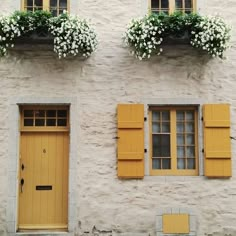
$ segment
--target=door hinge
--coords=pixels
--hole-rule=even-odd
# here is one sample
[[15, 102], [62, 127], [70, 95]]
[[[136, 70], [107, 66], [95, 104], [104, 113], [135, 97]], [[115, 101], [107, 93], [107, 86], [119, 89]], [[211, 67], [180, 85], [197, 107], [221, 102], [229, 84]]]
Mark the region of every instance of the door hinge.
[[201, 121], [203, 121], [203, 117], [201, 117]]
[[144, 149], [144, 153], [147, 153], [147, 149]]
[[147, 117], [144, 117], [144, 121], [147, 121]]
[[202, 150], [202, 153], [204, 153], [204, 147]]

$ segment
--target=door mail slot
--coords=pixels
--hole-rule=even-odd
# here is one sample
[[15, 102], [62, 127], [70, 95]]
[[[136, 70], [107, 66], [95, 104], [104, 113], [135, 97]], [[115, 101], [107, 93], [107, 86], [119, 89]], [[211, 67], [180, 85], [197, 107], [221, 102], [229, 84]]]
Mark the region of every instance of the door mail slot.
[[40, 191], [47, 190], [52, 190], [52, 186], [50, 185], [38, 185], [37, 187], [36, 185], [36, 190], [42, 190]]

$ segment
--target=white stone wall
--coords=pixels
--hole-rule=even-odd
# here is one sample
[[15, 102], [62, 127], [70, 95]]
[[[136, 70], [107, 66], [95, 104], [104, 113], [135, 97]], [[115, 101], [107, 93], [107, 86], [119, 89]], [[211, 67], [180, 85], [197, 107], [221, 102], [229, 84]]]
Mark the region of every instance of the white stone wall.
[[[78, 150], [76, 171], [78, 192], [74, 199], [77, 205], [76, 225], [74, 235], [83, 236], [133, 235], [155, 235], [156, 221], [156, 214], [159, 208], [165, 207], [194, 209], [196, 216], [196, 229], [199, 236], [209, 235], [219, 236], [236, 235], [235, 217], [236, 213], [236, 141], [232, 141], [233, 171], [233, 178], [224, 180], [209, 180], [202, 176], [192, 177], [155, 177], [147, 176], [142, 180], [118, 180], [116, 174], [116, 142], [114, 138], [116, 134], [116, 104], [121, 103], [144, 103], [145, 99], [166, 98], [176, 98], [180, 99], [201, 98], [204, 103], [231, 103], [232, 128], [231, 135], [236, 137], [236, 50], [234, 44], [236, 40], [236, 31], [233, 32], [232, 47], [227, 53], [227, 60], [210, 59], [187, 46], [165, 46], [165, 51], [162, 56], [141, 62], [129, 55], [129, 49], [124, 46], [122, 39], [126, 24], [133, 18], [143, 14], [146, 5], [144, 0], [83, 0], [72, 3], [78, 6], [78, 13], [81, 17], [90, 18], [99, 36], [99, 48], [87, 61], [76, 58], [60, 60], [51, 52], [38, 50], [16, 50], [11, 52], [9, 57], [0, 59], [0, 191], [0, 235], [7, 232], [7, 193], [10, 188], [14, 192], [15, 186], [8, 186], [8, 161], [10, 150], [9, 145], [11, 128], [9, 124], [10, 117], [10, 100], [15, 97], [77, 97], [78, 118], [76, 119], [78, 140], [76, 144]], [[211, 14], [218, 12], [235, 27], [236, 24], [236, 2], [232, 0], [222, 1], [218, 0], [202, 1], [201, 14]], [[18, 1], [1, 0], [0, 7], [0, 12], [6, 13], [16, 9]]]

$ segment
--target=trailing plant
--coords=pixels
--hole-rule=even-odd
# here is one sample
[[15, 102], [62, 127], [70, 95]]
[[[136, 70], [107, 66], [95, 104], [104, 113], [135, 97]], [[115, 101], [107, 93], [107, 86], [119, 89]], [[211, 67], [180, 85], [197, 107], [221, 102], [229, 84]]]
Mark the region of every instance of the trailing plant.
[[226, 24], [219, 16], [211, 17], [206, 17], [195, 14], [184, 14], [177, 12], [171, 15], [161, 14], [154, 14], [148, 15], [143, 18], [133, 19], [127, 28], [125, 35], [125, 43], [132, 48], [132, 53], [141, 60], [145, 58], [149, 58], [153, 55], [159, 55], [163, 50], [161, 46], [166, 39], [170, 37], [175, 37], [179, 38], [188, 36], [190, 44], [194, 47], [204, 50], [213, 57], [219, 56], [217, 57], [223, 58], [223, 53], [229, 46], [231, 27]]
[[58, 54], [59, 58], [64, 57], [71, 55], [75, 56], [79, 54], [85, 57], [90, 56], [92, 52], [96, 50], [97, 44], [97, 37], [95, 32], [86, 21], [81, 19], [77, 16], [73, 16], [69, 15], [65, 12], [57, 17], [52, 17], [51, 13], [45, 11], [25, 12], [19, 12], [19, 11], [10, 16], [0, 16], [0, 56], [6, 55], [8, 47], [13, 47], [16, 39], [22, 36], [28, 36], [33, 33], [41, 35], [46, 35], [51, 34], [54, 38], [54, 51]]

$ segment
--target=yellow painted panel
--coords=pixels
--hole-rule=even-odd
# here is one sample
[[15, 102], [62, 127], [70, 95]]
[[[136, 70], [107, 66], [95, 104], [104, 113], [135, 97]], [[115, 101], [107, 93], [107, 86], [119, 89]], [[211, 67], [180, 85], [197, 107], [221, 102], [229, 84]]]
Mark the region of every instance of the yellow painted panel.
[[119, 129], [118, 131], [118, 135], [119, 139], [117, 140], [118, 150], [118, 159], [121, 160], [129, 160], [133, 159], [134, 160], [138, 160], [143, 159], [144, 155], [144, 134], [143, 129]]
[[185, 234], [189, 233], [189, 215], [187, 214], [164, 214], [163, 217], [163, 233], [166, 234]]
[[208, 126], [213, 127], [211, 126], [223, 127], [227, 126], [228, 128], [230, 125], [230, 109], [229, 104], [206, 104], [203, 106], [204, 120], [204, 125], [206, 121], [207, 128]]
[[[60, 133], [58, 132], [23, 132], [21, 135], [21, 153], [20, 168], [23, 163], [24, 165], [24, 169], [20, 169], [20, 179], [24, 178], [23, 192], [19, 191], [19, 229], [30, 228], [34, 229], [39, 228], [45, 229], [61, 227], [67, 225], [68, 211], [68, 165], [69, 143], [69, 135], [65, 132]], [[35, 190], [38, 185], [52, 186], [52, 190]]]
[[131, 160], [133, 161], [118, 161], [118, 177], [123, 178], [143, 178], [144, 176], [144, 162], [143, 160], [137, 161]]
[[118, 128], [143, 128], [144, 122], [144, 105], [142, 104], [118, 104], [117, 110]]
[[230, 128], [230, 106], [227, 104], [208, 104], [203, 106], [204, 124], [204, 146], [205, 168], [205, 175], [209, 177], [229, 177], [232, 175], [231, 160], [231, 151]]
[[231, 146], [230, 133], [230, 129], [228, 128], [205, 128], [204, 133], [204, 138], [205, 148], [204, 146], [205, 156], [207, 158], [231, 158]]
[[231, 159], [206, 159], [205, 162], [205, 175], [209, 177], [228, 177], [232, 176], [232, 172], [231, 167], [232, 163]]

